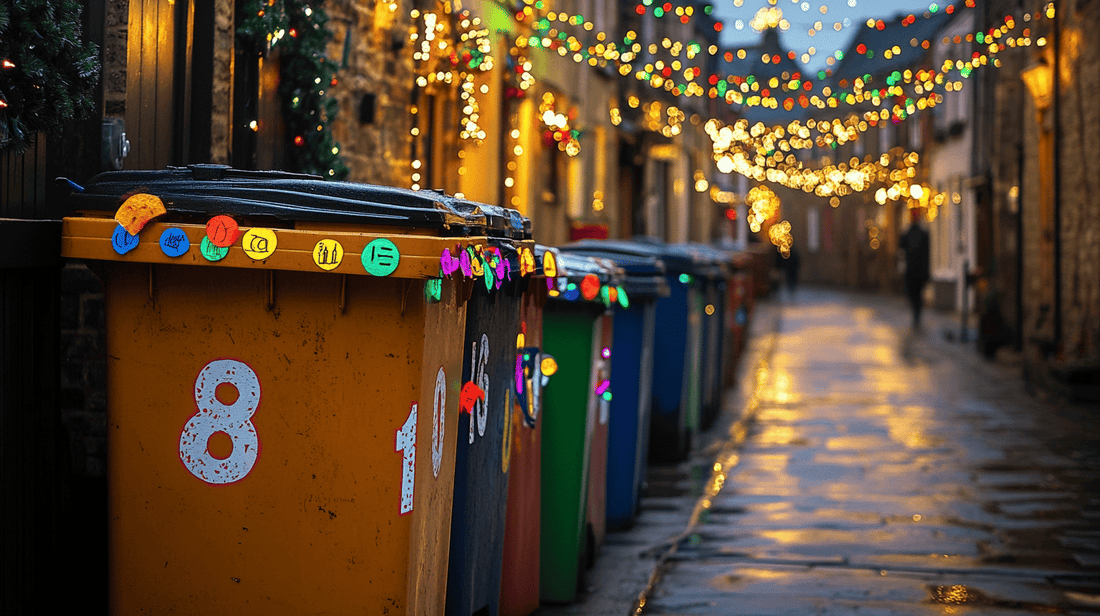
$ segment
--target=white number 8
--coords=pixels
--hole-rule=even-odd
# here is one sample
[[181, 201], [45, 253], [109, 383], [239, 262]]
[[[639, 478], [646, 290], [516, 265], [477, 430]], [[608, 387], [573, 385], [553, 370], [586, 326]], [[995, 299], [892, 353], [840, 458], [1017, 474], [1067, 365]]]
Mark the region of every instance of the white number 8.
[[[221, 359], [212, 361], [203, 368], [196, 379], [194, 396], [198, 411], [185, 425], [180, 438], [180, 458], [185, 467], [199, 479], [212, 484], [226, 484], [238, 481], [248, 475], [257, 459], [259, 448], [259, 439], [251, 419], [258, 407], [261, 395], [259, 378], [248, 365], [236, 360]], [[232, 439], [232, 453], [225, 459], [216, 459], [208, 450], [208, 439], [218, 432], [227, 434]], [[239, 397], [231, 404], [223, 404], [216, 396], [216, 388], [224, 383], [236, 387]]]

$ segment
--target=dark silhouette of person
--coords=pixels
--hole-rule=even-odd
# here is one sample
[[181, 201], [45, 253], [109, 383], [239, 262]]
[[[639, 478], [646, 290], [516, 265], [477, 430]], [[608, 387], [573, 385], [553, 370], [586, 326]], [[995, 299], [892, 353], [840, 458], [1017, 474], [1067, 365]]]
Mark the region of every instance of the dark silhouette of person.
[[783, 266], [785, 271], [786, 282], [789, 294], [793, 300], [796, 288], [798, 282], [800, 262], [799, 254], [792, 243], [788, 256], [784, 260]]
[[904, 251], [905, 259], [905, 286], [913, 317], [912, 325], [914, 329], [920, 328], [920, 319], [923, 301], [923, 289], [930, 277], [930, 258], [929, 233], [920, 226], [920, 211], [916, 209], [911, 209], [911, 225], [900, 238], [899, 248]]

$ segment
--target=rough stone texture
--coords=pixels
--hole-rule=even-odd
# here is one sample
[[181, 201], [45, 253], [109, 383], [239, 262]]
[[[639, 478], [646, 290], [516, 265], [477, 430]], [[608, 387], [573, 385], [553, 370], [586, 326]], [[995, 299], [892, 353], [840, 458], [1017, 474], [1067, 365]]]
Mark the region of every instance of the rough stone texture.
[[230, 0], [217, 0], [215, 6], [214, 58], [211, 121], [211, 150], [210, 157], [212, 163], [228, 164], [231, 147], [232, 133], [232, 116], [233, 80], [232, 73], [234, 50], [234, 2]]
[[116, 2], [107, 2], [105, 8], [105, 24], [103, 47], [103, 63], [102, 70], [104, 107], [106, 116], [122, 116], [125, 110], [126, 88], [127, 36], [128, 29], [129, 0], [120, 0]]
[[1082, 0], [1060, 3], [1061, 19], [1060, 88], [1061, 94], [1059, 114], [1060, 142], [1056, 157], [1061, 169], [1061, 279], [1063, 331], [1062, 348], [1066, 362], [1100, 363], [1100, 193], [1100, 113], [1095, 104], [1095, 97], [1100, 88], [1100, 43], [1093, 34], [1100, 25], [1100, 5]]
[[60, 399], [63, 424], [68, 435], [73, 471], [78, 477], [103, 477], [106, 469], [106, 368], [103, 287], [101, 281], [84, 265], [74, 262], [66, 265], [62, 271], [61, 320], [61, 392]]
[[[334, 136], [339, 144], [344, 161], [350, 168], [349, 181], [407, 187], [411, 185], [409, 153], [411, 147], [409, 108], [413, 80], [411, 54], [408, 50], [409, 14], [402, 7], [392, 13], [384, 3], [363, 3], [344, 0], [325, 3], [334, 37], [328, 48], [328, 56], [342, 66], [336, 76], [339, 82], [330, 90], [340, 106], [333, 128]], [[364, 98], [374, 95], [374, 121], [360, 117]]]

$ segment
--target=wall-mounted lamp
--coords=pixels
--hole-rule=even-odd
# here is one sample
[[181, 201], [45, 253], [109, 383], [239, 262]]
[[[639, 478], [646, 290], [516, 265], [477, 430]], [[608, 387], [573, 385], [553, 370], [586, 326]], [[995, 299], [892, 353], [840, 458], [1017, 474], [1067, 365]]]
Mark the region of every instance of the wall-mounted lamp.
[[1039, 62], [1022, 71], [1020, 75], [1035, 102], [1037, 109], [1043, 111], [1049, 108], [1053, 101], [1053, 68], [1045, 62]]

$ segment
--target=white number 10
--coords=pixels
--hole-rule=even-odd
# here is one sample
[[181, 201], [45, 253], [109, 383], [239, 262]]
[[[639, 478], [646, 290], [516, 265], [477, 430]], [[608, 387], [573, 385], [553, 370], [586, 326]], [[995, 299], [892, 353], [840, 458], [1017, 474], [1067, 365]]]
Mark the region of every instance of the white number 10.
[[[400, 507], [400, 515], [412, 512], [414, 500], [417, 424], [418, 404], [414, 402], [405, 423], [396, 431], [395, 450], [403, 454], [402, 469]], [[438, 370], [433, 398], [432, 468], [434, 476], [438, 476], [442, 462], [445, 421], [446, 387], [446, 377], [442, 367]]]

